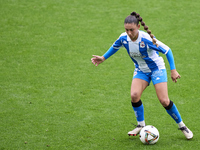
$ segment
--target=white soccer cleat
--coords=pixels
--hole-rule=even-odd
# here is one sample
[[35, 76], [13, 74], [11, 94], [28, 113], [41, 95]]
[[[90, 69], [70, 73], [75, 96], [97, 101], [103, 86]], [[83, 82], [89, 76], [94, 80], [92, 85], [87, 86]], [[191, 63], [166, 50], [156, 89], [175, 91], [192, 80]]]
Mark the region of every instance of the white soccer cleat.
[[128, 135], [131, 136], [137, 136], [141, 130], [144, 126], [138, 125], [137, 125], [135, 129], [131, 131], [128, 132]]
[[187, 139], [189, 140], [193, 138], [193, 134], [192, 131], [188, 130], [190, 129], [188, 128], [185, 126], [181, 128], [178, 129], [181, 130]]

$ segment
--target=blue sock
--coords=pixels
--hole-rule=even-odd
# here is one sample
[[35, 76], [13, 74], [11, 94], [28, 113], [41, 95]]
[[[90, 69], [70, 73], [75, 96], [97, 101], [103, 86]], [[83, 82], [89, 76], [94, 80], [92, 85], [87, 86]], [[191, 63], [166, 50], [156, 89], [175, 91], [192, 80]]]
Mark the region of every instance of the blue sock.
[[165, 108], [167, 112], [176, 122], [176, 123], [180, 123], [182, 120], [181, 116], [175, 104], [171, 101], [170, 102], [169, 106], [165, 107]]
[[144, 121], [144, 109], [141, 99], [140, 101], [136, 103], [132, 103], [132, 106], [135, 113], [136, 118], [138, 122], [143, 121]]

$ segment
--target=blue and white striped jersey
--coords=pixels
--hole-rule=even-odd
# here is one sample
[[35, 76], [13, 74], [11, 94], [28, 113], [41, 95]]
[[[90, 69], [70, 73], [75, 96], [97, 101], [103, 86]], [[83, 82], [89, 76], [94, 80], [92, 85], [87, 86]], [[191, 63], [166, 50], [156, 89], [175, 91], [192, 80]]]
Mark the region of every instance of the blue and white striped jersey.
[[[170, 49], [170, 48], [158, 40], [156, 43], [160, 46], [153, 45], [151, 37], [147, 33], [143, 31], [139, 31], [139, 35], [137, 40], [133, 42], [129, 37], [126, 32], [122, 33], [117, 40], [116, 40], [108, 51], [110, 50], [111, 52], [111, 49], [115, 51], [114, 53], [122, 47], [125, 47], [130, 57], [134, 63], [136, 68], [140, 70], [145, 73], [151, 72], [155, 70], [161, 69], [165, 69], [165, 64], [163, 59], [160, 55], [159, 57], [159, 52], [164, 53], [162, 54], [167, 54]], [[107, 53], [105, 53], [104, 56], [106, 59], [111, 56]]]

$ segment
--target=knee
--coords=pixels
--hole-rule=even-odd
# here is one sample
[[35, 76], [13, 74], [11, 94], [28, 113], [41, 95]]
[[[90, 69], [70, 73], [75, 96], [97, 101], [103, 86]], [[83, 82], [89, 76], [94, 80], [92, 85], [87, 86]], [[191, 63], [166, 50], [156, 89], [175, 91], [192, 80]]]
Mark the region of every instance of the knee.
[[140, 94], [136, 92], [132, 92], [131, 95], [131, 100], [134, 104], [135, 103], [139, 101], [141, 96], [140, 95]]
[[167, 98], [163, 98], [159, 99], [159, 100], [163, 107], [165, 107], [169, 106], [170, 102], [171, 101]]

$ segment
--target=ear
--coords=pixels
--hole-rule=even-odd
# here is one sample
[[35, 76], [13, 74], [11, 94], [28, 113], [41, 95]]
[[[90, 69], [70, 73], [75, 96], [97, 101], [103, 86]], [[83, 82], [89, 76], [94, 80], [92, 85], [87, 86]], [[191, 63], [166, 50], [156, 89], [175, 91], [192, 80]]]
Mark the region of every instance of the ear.
[[137, 27], [138, 27], [139, 30], [140, 28], [140, 24], [139, 23]]

